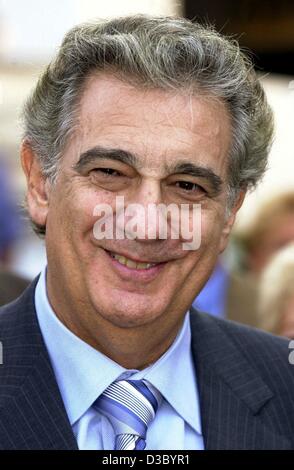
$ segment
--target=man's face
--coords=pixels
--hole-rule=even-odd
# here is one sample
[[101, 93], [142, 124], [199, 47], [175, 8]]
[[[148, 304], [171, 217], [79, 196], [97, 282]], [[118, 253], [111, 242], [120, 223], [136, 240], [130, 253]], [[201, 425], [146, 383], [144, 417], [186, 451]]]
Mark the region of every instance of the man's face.
[[[181, 93], [136, 88], [110, 75], [91, 75], [88, 80], [81, 100], [78, 126], [64, 153], [57, 181], [49, 190], [48, 211], [46, 215], [46, 243], [48, 259], [48, 273], [52, 280], [52, 289], [58, 290], [85, 308], [78, 311], [81, 317], [88, 312], [118, 327], [139, 327], [168, 316], [181, 318], [211, 273], [219, 252], [223, 250], [234, 218], [234, 209], [230, 218], [226, 217], [227, 161], [231, 135], [230, 120], [224, 105], [210, 98]], [[125, 204], [138, 203], [145, 207], [149, 204], [201, 204], [201, 244], [198, 250], [183, 250], [183, 239], [147, 239], [96, 240], [93, 230], [97, 217], [93, 216], [95, 205], [104, 203], [111, 206], [115, 216], [116, 196], [123, 196]], [[143, 263], [156, 264], [148, 268]], [[136, 269], [134, 262], [141, 263]]]

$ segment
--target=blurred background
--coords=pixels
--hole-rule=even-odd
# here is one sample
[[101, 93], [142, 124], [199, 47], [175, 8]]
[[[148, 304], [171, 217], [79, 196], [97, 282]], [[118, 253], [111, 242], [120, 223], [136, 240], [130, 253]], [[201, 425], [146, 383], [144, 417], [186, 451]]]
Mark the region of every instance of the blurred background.
[[[257, 326], [263, 326], [264, 313], [259, 313], [260, 294], [257, 287], [261, 281], [265, 268], [278, 252], [294, 240], [294, 2], [289, 0], [225, 0], [219, 1], [205, 0], [107, 0], [0, 0], [0, 263], [3, 269], [18, 276], [0, 281], [0, 303], [9, 300], [6, 295], [9, 285], [17, 286], [14, 296], [22, 289], [26, 282], [38, 274], [46, 262], [44, 243], [33, 234], [21, 208], [25, 192], [25, 182], [19, 163], [19, 147], [21, 136], [19, 117], [23, 102], [34, 85], [41, 70], [54, 54], [65, 32], [75, 24], [98, 17], [103, 18], [134, 13], [143, 13], [184, 16], [206, 23], [213, 23], [222, 33], [234, 36], [245, 50], [250, 52], [275, 114], [276, 128], [275, 141], [270, 155], [268, 172], [257, 190], [248, 195], [238, 217], [231, 244], [221, 258], [216, 270], [205, 289], [195, 301], [195, 306], [214, 314]], [[280, 333], [278, 315], [274, 332]]]

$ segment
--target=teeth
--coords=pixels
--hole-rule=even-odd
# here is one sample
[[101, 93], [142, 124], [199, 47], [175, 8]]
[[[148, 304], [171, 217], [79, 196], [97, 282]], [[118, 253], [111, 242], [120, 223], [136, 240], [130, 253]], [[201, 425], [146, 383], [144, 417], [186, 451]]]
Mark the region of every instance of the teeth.
[[138, 263], [125, 257], [112, 252], [110, 252], [111, 257], [115, 259], [121, 264], [126, 266], [130, 268], [137, 269], [147, 269], [151, 267], [156, 265], [158, 263]]
[[126, 263], [125, 263], [127, 267], [134, 268], [136, 268], [137, 264], [137, 263], [131, 260], [124, 258], [126, 259]]

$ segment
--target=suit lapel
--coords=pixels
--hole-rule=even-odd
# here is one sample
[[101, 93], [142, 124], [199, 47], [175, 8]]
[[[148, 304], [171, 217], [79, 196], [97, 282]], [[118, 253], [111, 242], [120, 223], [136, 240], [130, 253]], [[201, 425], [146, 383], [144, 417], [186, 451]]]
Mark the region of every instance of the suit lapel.
[[273, 397], [273, 393], [230, 338], [212, 317], [197, 313], [191, 309], [192, 345], [192, 350], [195, 361], [197, 380], [199, 389], [202, 427], [205, 449], [291, 449], [291, 444], [285, 437], [278, 434], [268, 427], [262, 419], [262, 410]]
[[51, 365], [40, 331], [34, 309], [34, 299], [35, 281], [17, 301], [5, 308], [0, 318], [0, 334], [3, 345], [4, 357], [3, 364], [0, 368], [0, 449], [77, 449], [77, 444], [71, 429]]

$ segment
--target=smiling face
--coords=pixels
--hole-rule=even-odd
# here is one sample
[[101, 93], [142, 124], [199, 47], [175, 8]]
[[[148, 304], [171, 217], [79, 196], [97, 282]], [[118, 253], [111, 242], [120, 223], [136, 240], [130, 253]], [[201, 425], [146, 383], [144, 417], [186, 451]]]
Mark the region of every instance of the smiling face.
[[[71, 322], [81, 325], [91, 324], [92, 328], [104, 323], [120, 328], [143, 327], [149, 324], [160, 325], [179, 322], [212, 271], [218, 255], [225, 247], [237, 207], [226, 218], [227, 190], [227, 157], [230, 146], [231, 133], [229, 117], [224, 105], [211, 98], [158, 90], [145, 90], [134, 87], [108, 74], [97, 74], [90, 77], [87, 81], [80, 105], [78, 130], [70, 141], [63, 155], [58, 177], [53, 187], [46, 185], [43, 189], [44, 200], [37, 202], [29, 195], [31, 215], [37, 223], [46, 223], [46, 244], [48, 260], [48, 294], [57, 311], [67, 308], [75, 318]], [[201, 204], [201, 244], [198, 250], [183, 250], [183, 239], [149, 239], [97, 240], [92, 233], [97, 217], [92, 216], [95, 206], [103, 203], [111, 206], [115, 215], [116, 196], [124, 196], [125, 205], [138, 203], [145, 207], [151, 203], [172, 204]]]

